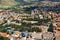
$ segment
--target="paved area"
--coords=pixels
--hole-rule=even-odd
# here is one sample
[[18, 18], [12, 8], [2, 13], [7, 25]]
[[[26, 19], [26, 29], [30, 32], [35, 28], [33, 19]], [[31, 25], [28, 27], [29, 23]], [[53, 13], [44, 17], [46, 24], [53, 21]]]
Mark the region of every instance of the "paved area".
[[60, 31], [56, 31], [56, 40], [60, 40]]

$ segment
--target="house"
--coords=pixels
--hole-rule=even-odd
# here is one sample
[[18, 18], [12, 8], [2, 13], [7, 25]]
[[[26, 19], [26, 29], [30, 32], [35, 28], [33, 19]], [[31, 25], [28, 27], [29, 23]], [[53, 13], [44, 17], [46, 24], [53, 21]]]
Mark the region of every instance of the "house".
[[43, 15], [39, 15], [40, 19], [43, 19]]
[[38, 23], [38, 21], [31, 21], [31, 24]]
[[49, 32], [45, 32], [47, 33], [43, 33], [43, 39], [46, 40], [53, 40], [54, 38], [53, 33]]
[[39, 15], [39, 11], [36, 9], [35, 9], [31, 11], [31, 16], [34, 20], [35, 16], [37, 19]]

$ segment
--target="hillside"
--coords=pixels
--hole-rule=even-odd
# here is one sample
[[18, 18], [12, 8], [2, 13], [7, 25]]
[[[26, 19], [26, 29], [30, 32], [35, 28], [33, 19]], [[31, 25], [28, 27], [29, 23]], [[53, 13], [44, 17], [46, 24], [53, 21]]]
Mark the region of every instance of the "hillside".
[[16, 5], [19, 3], [14, 0], [0, 0], [0, 7], [7, 7], [11, 6]]
[[[19, 5], [17, 4], [21, 5], [30, 4], [33, 2], [31, 2], [33, 0], [30, 0], [25, 1], [27, 0], [0, 0], [0, 8], [6, 8], [11, 7], [15, 5]], [[34, 0], [33, 1], [35, 2], [38, 1], [38, 2], [43, 1], [50, 1], [54, 2], [54, 0]], [[56, 2], [60, 2], [60, 0], [55, 0]], [[31, 1], [29, 2], [26, 1]]]

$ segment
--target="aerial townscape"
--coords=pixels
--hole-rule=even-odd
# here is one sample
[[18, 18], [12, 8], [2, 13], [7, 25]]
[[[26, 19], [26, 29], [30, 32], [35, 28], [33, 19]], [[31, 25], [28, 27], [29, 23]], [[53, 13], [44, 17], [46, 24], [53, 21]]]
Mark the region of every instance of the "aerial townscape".
[[0, 0], [0, 40], [60, 40], [60, 0]]

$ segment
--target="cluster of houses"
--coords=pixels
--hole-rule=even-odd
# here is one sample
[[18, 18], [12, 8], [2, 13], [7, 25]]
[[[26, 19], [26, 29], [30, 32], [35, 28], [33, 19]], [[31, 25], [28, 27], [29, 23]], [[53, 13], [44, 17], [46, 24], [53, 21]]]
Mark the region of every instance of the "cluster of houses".
[[15, 31], [14, 34], [12, 34], [11, 40], [53, 40], [54, 38], [53, 33], [49, 32], [42, 33], [30, 32], [23, 32]]
[[[37, 19], [35, 22], [34, 20], [25, 20], [30, 18], [30, 19], [38, 18], [40, 20], [40, 19], [49, 18], [50, 19], [53, 18], [52, 22], [54, 26], [56, 26], [56, 28], [57, 30], [60, 30], [60, 27], [59, 24], [60, 24], [60, 14], [58, 13], [50, 11], [50, 12], [47, 12], [43, 10], [41, 10], [42, 14], [39, 13], [39, 10], [35, 9], [31, 11], [31, 14], [25, 14], [25, 13], [20, 14], [20, 13], [16, 13], [11, 11], [0, 11], [0, 24], [3, 24], [3, 26], [7, 24], [15, 24], [15, 25], [22, 25], [22, 23], [20, 22], [31, 23], [31, 24], [38, 23]], [[39, 28], [42, 28], [44, 30], [41, 33], [36, 33], [36, 32], [20, 32], [19, 31], [17, 32], [17, 31], [14, 31], [14, 33], [10, 36], [10, 40], [42, 40], [43, 39], [43, 40], [53, 40], [54, 39], [53, 33], [47, 32], [47, 30], [49, 25], [49, 22], [48, 22], [48, 25], [46, 24], [45, 25], [41, 25], [42, 26], [34, 25], [32, 27], [39, 27]], [[5, 24], [3, 24], [4, 23], [4, 21], [8, 21]], [[42, 15], [43, 14], [43, 15]]]
[[[23, 20], [23, 22], [30, 23], [38, 23], [38, 21], [35, 21], [31, 20], [33, 21], [24, 20], [23, 19], [33, 18], [33, 20], [35, 16], [36, 17], [38, 18], [38, 15], [40, 19], [43, 19], [43, 16], [38, 14], [38, 10], [35, 9], [34, 12], [33, 10], [31, 14], [25, 14], [23, 13], [21, 14], [9, 11], [0, 11], [0, 18], [2, 23], [0, 23], [1, 25], [5, 19], [9, 25], [10, 22], [11, 23], [15, 23], [16, 20], [17, 21], [21, 22]], [[15, 21], [13, 21], [14, 19]], [[12, 21], [14, 22], [11, 22]]]

